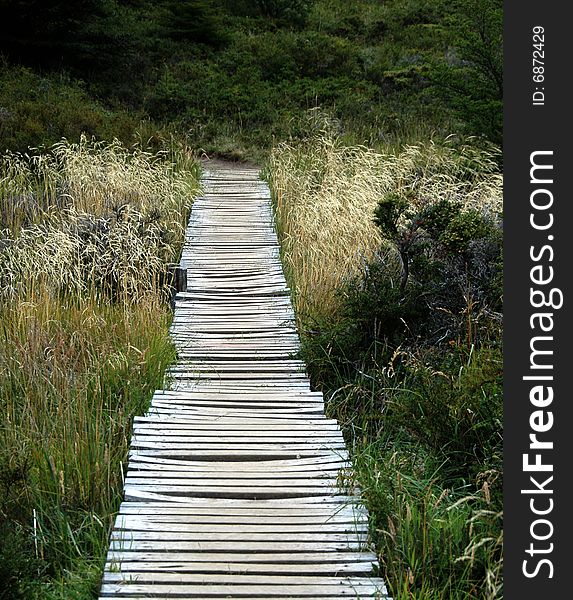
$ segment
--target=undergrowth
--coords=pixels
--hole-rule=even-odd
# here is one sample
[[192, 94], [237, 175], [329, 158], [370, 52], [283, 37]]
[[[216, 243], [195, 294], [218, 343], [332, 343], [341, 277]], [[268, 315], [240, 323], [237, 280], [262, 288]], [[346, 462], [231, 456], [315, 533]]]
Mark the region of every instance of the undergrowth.
[[353, 458], [355, 478], [371, 516], [371, 533], [390, 594], [398, 600], [496, 599], [502, 596], [502, 516], [501, 179], [494, 146], [486, 149], [452, 140], [408, 146], [386, 155], [363, 147], [347, 147], [331, 133], [323, 132], [297, 144], [279, 144], [273, 151], [268, 173], [273, 193], [283, 257], [302, 334], [303, 351], [314, 386], [324, 391], [328, 414], [340, 421]]
[[63, 140], [43, 153], [7, 154], [0, 159], [0, 214], [3, 220], [0, 241], [0, 509], [0, 596], [3, 600], [93, 598], [97, 595], [110, 531], [123, 489], [122, 464], [126, 457], [133, 414], [143, 414], [154, 389], [162, 387], [164, 369], [175, 357], [167, 332], [171, 317], [166, 264], [178, 259], [185, 224], [195, 189], [197, 168], [190, 153], [176, 146], [156, 154], [139, 148], [130, 152], [119, 143], [96, 143], [83, 138], [76, 145]]

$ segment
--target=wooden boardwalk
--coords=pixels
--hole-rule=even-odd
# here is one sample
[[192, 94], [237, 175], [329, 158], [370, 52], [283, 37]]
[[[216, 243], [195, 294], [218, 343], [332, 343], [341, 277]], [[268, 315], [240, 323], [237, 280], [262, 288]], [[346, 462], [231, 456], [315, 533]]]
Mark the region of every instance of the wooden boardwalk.
[[325, 418], [322, 394], [311, 391], [304, 364], [295, 357], [300, 345], [287, 286], [282, 271], [267, 185], [259, 180], [256, 168], [219, 167], [206, 169], [203, 180], [204, 194], [194, 202], [181, 264], [188, 269], [188, 290], [177, 296], [171, 334], [178, 349], [178, 361], [166, 378], [166, 389], [155, 392], [148, 414], [135, 419], [125, 483], [125, 496], [111, 538], [100, 598], [211, 599], [224, 598], [251, 599], [388, 598], [382, 580], [373, 576], [376, 558], [367, 545], [367, 513], [351, 491], [341, 492], [348, 456], [337, 421]]

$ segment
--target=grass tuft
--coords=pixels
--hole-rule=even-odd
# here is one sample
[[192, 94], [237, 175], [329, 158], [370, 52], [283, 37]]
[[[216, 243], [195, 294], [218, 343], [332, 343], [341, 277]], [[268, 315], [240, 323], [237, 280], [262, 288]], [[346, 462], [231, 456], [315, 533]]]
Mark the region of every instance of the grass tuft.
[[[339, 420], [353, 459], [353, 477], [361, 490], [371, 517], [371, 535], [391, 595], [397, 600], [497, 599], [502, 597], [503, 536], [502, 529], [502, 385], [499, 230], [502, 184], [497, 149], [442, 143], [424, 142], [383, 154], [364, 147], [348, 147], [329, 129], [300, 142], [280, 143], [272, 152], [268, 174], [273, 193], [284, 262], [302, 335], [302, 352], [314, 385], [324, 392], [328, 415]], [[441, 215], [458, 215], [455, 223]], [[403, 278], [405, 260], [410, 267]]]
[[9, 154], [0, 159], [0, 212], [3, 232], [0, 242], [0, 528], [0, 595], [3, 599], [38, 598], [46, 599], [91, 598], [97, 594], [110, 530], [123, 490], [123, 462], [126, 458], [133, 414], [143, 414], [154, 390], [163, 386], [163, 373], [176, 354], [167, 334], [172, 313], [166, 300], [165, 264], [178, 259], [188, 212], [197, 183], [193, 157], [179, 148], [154, 154], [143, 150], [128, 151], [117, 142], [107, 144], [81, 139], [76, 145], [63, 140], [44, 154]]

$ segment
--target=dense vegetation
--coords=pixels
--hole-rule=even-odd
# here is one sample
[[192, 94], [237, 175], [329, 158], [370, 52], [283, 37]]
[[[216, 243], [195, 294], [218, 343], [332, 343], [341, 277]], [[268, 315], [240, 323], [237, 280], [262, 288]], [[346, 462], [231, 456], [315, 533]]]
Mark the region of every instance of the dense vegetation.
[[14, 24], [0, 33], [0, 52], [6, 57], [0, 68], [0, 148], [24, 150], [29, 145], [58, 141], [60, 136], [77, 137], [82, 130], [106, 140], [115, 134], [126, 143], [141, 122], [145, 130], [166, 128], [180, 132], [194, 147], [236, 156], [253, 155], [305, 127], [304, 112], [318, 106], [328, 110], [339, 120], [341, 131], [351, 141], [376, 146], [462, 132], [484, 136], [498, 144], [501, 140], [501, 3], [497, 0], [394, 0], [382, 3], [375, 0], [237, 0], [113, 0], [66, 3], [55, 0], [1, 0], [0, 21]]
[[174, 353], [165, 335], [170, 316], [164, 286], [165, 263], [176, 258], [197, 175], [194, 157], [204, 153], [263, 162], [272, 187], [283, 253], [313, 384], [325, 392], [329, 413], [341, 421], [372, 518], [372, 535], [386, 579], [395, 599], [501, 598], [502, 538], [501, 519], [501, 202], [502, 2], [498, 0], [153, 0], [0, 0], [0, 85], [0, 599], [95, 598], [108, 532], [121, 490], [121, 463], [126, 451], [132, 414], [140, 413]]
[[284, 143], [274, 149], [269, 167], [285, 266], [303, 339], [303, 351], [314, 385], [326, 392], [327, 412], [341, 422], [354, 458], [355, 475], [371, 514], [372, 535], [393, 597], [426, 599], [497, 598], [501, 596], [502, 552], [502, 504], [501, 199], [502, 183], [495, 150], [421, 144], [406, 147], [398, 154], [386, 155], [365, 148], [344, 146], [331, 132], [322, 130], [297, 143]]
[[76, 144], [62, 141], [45, 154], [24, 155], [11, 152], [0, 159], [0, 213], [4, 229], [0, 232], [0, 597], [4, 599], [29, 598], [91, 598], [97, 593], [109, 532], [123, 486], [121, 464], [125, 459], [133, 414], [143, 413], [152, 391], [162, 385], [164, 369], [175, 356], [167, 335], [170, 313], [165, 284], [166, 263], [177, 258], [196, 180], [195, 164], [181, 147], [155, 154], [142, 150], [129, 151], [117, 143], [92, 143], [83, 138]]

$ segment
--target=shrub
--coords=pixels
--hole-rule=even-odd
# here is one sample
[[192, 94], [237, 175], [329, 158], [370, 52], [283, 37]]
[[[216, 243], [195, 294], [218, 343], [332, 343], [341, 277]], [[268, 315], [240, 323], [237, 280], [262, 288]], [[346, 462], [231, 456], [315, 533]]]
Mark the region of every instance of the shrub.
[[290, 25], [302, 25], [305, 23], [314, 0], [255, 0], [257, 6], [263, 15], [276, 19], [283, 24]]
[[463, 122], [465, 129], [475, 135], [482, 135], [492, 142], [501, 145], [503, 140], [502, 134], [503, 66], [503, 52], [502, 48], [503, 18], [502, 2], [498, 0], [471, 0], [462, 4], [462, 10], [452, 16], [450, 26], [454, 31], [454, 52], [450, 51], [449, 60], [443, 61], [434, 66], [431, 77], [434, 85], [434, 90], [438, 97], [452, 106]]
[[89, 137], [94, 136], [99, 139], [110, 139], [117, 138], [127, 144], [134, 143], [134, 134], [142, 118], [138, 113], [121, 110], [112, 111], [90, 97], [84, 86], [79, 81], [74, 81], [64, 74], [41, 75], [23, 67], [10, 66], [0, 58], [0, 154], [7, 150], [25, 152], [31, 147], [48, 146], [58, 142], [63, 137], [70, 139], [78, 139], [83, 132]]
[[353, 457], [355, 478], [370, 513], [372, 535], [391, 594], [398, 600], [433, 598], [498, 599], [502, 592], [502, 452], [501, 267], [501, 182], [496, 149], [430, 143], [404, 147], [395, 154], [383, 154], [364, 148], [346, 148], [335, 135], [336, 123], [322, 123], [323, 134], [274, 148], [269, 167], [278, 227], [287, 274], [303, 336], [303, 352], [313, 384], [324, 391], [328, 415], [340, 421]]

